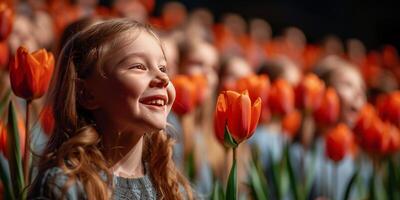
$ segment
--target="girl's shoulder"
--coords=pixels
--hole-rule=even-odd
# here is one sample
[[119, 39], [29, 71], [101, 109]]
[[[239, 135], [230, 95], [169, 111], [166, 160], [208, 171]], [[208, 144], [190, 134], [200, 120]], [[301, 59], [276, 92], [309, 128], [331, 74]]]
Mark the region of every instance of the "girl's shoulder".
[[82, 183], [77, 179], [73, 180], [59, 167], [52, 167], [43, 172], [44, 173], [39, 174], [30, 195], [29, 199], [66, 199], [70, 200], [87, 199], [84, 191]]

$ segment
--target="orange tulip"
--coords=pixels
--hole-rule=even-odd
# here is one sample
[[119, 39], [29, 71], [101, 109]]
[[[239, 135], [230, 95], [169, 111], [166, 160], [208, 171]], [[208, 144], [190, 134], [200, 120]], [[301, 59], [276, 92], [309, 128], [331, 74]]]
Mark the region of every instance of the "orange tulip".
[[9, 50], [8, 46], [6, 42], [0, 42], [0, 69], [2, 69], [6, 68], [9, 60]]
[[261, 98], [262, 102], [262, 108], [261, 121], [268, 121], [270, 117], [270, 112], [268, 104], [268, 96], [270, 88], [270, 81], [268, 77], [269, 76], [263, 75], [249, 75], [251, 76], [244, 77], [238, 80], [237, 82], [237, 86], [236, 87], [238, 92], [242, 92], [246, 90], [249, 92], [249, 95], [252, 102], [256, 102], [254, 101], [259, 97]]
[[388, 95], [383, 95], [378, 97], [377, 102], [377, 108], [379, 115], [382, 119], [390, 122], [400, 127], [400, 91], [396, 91]]
[[172, 107], [173, 111], [178, 114], [181, 115], [191, 112], [194, 110], [196, 103], [197, 100], [196, 87], [195, 83], [191, 81], [189, 77], [184, 75], [177, 75], [172, 81], [176, 91], [176, 96], [175, 101]]
[[386, 149], [384, 149], [382, 153], [386, 155], [396, 153], [400, 148], [400, 133], [398, 128], [393, 125], [389, 123], [386, 123], [385, 130], [387, 134], [386, 136], [388, 137], [388, 144]]
[[268, 101], [272, 114], [279, 115], [285, 115], [293, 111], [294, 109], [294, 93], [293, 89], [289, 83], [283, 79], [277, 79], [272, 85], [269, 95]]
[[[2, 123], [0, 120], [0, 152], [3, 152], [4, 156], [9, 160], [10, 152], [8, 151], [7, 142], [7, 133], [8, 135], [7, 129], [7, 125]], [[19, 144], [21, 152], [21, 156], [23, 157], [24, 156], [25, 144], [25, 139], [26, 135], [25, 130], [25, 126], [23, 120], [19, 117], [18, 116], [18, 120], [19, 138]]]
[[44, 133], [49, 136], [51, 135], [54, 128], [54, 122], [55, 124], [53, 113], [52, 107], [48, 106], [45, 106], [42, 111], [41, 115], [40, 120]]
[[234, 91], [223, 91], [218, 97], [215, 114], [214, 122], [215, 132], [217, 137], [220, 142], [228, 146], [226, 142], [225, 133], [225, 127], [236, 143], [237, 144], [252, 136], [255, 130], [259, 120], [261, 112], [261, 98], [257, 98], [255, 102], [252, 103], [248, 94], [247, 91], [240, 94]]
[[380, 154], [388, 148], [389, 142], [388, 136], [387, 127], [378, 116], [372, 105], [368, 104], [363, 107], [356, 122], [356, 124], [353, 130], [356, 136], [357, 141], [362, 148], [369, 153], [374, 154]]
[[298, 110], [294, 110], [294, 111], [284, 116], [283, 120], [282, 121], [282, 125], [283, 133], [290, 137], [288, 138], [294, 138], [298, 132], [301, 126], [302, 117], [301, 114]]
[[11, 32], [13, 28], [13, 23], [14, 19], [13, 12], [6, 3], [2, 2], [0, 4], [0, 42], [7, 39]]
[[196, 105], [201, 105], [204, 101], [206, 97], [206, 91], [208, 86], [207, 79], [204, 75], [200, 74], [196, 75], [192, 75], [189, 77], [191, 82], [192, 82], [195, 84], [196, 88]]
[[20, 47], [18, 49], [14, 59], [11, 60], [10, 65], [10, 76], [11, 84], [13, 91], [16, 95], [20, 97], [28, 100], [32, 100], [40, 97], [47, 91], [52, 75], [54, 68], [54, 59], [53, 54], [42, 49], [30, 54], [26, 48]]
[[352, 154], [354, 151], [354, 140], [353, 135], [351, 131], [345, 124], [341, 123], [334, 128], [328, 131], [328, 132], [325, 137], [325, 141], [326, 155], [332, 160], [336, 162], [338, 162], [342, 160], [347, 154]]
[[295, 90], [296, 100], [296, 107], [300, 109], [304, 109], [307, 111], [313, 112], [315, 110], [319, 107], [322, 100], [325, 88], [325, 85], [323, 81], [318, 78], [315, 74], [307, 74], [296, 88]]
[[333, 88], [329, 88], [326, 90], [320, 105], [315, 111], [314, 114], [314, 118], [317, 122], [322, 124], [327, 125], [333, 124], [337, 122], [339, 115], [340, 107], [339, 102], [339, 98], [336, 92]]

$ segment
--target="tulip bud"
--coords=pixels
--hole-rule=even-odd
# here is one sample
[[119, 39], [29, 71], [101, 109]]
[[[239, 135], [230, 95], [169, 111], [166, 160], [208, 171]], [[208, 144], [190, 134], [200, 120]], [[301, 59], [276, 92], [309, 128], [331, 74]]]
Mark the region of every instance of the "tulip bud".
[[47, 90], [53, 73], [54, 67], [54, 59], [53, 54], [42, 49], [30, 54], [26, 48], [20, 47], [18, 49], [14, 59], [11, 60], [10, 65], [10, 79], [13, 92], [18, 96], [27, 100], [31, 100], [42, 97]]
[[[218, 97], [215, 114], [214, 121], [215, 133], [219, 141], [229, 147], [234, 147], [246, 139], [252, 136], [255, 130], [259, 120], [261, 112], [261, 100], [259, 97], [253, 104], [251, 101], [247, 91], [240, 94], [236, 92], [232, 91], [223, 91]], [[233, 143], [229, 143], [227, 137], [233, 139]]]
[[289, 83], [283, 79], [277, 79], [272, 85], [269, 95], [268, 103], [272, 113], [273, 114], [281, 116], [290, 113], [294, 110], [294, 93], [293, 89]]
[[304, 109], [307, 111], [313, 112], [315, 110], [319, 107], [322, 100], [323, 94], [324, 94], [325, 86], [324, 82], [318, 78], [315, 74], [307, 74], [296, 88], [295, 90], [296, 100], [296, 107], [300, 109]]
[[6, 40], [10, 34], [13, 28], [13, 23], [14, 19], [13, 12], [8, 6], [6, 3], [2, 2], [0, 4], [0, 42]]
[[326, 125], [335, 124], [338, 120], [340, 110], [339, 99], [339, 98], [336, 92], [333, 88], [328, 88], [325, 92], [320, 105], [315, 111], [314, 114], [314, 118], [318, 124], [319, 123]]
[[332, 160], [336, 162], [338, 162], [342, 160], [346, 155], [353, 152], [354, 150], [354, 142], [353, 135], [349, 128], [344, 124], [339, 124], [334, 128], [329, 131], [328, 132], [325, 137], [325, 141], [326, 155]]

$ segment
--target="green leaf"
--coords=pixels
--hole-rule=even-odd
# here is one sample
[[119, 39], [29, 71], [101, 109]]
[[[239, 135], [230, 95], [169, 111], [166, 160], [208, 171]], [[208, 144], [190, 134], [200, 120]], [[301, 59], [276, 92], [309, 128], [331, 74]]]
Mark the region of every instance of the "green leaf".
[[250, 167], [250, 172], [249, 176], [250, 180], [250, 187], [252, 191], [253, 195], [253, 198], [256, 200], [267, 200], [268, 198], [268, 190], [267, 186], [263, 182], [262, 177], [264, 176], [257, 168], [254, 162], [251, 162]]
[[[9, 167], [4, 165], [7, 162], [0, 162], [0, 177], [3, 184], [5, 193], [4, 194], [5, 199], [7, 199], [14, 200], [15, 198], [13, 192], [13, 188], [12, 190], [11, 183], [9, 177], [8, 170], [7, 172], [6, 167]], [[4, 195], [2, 194], [0, 194], [0, 195]]]
[[390, 200], [399, 199], [400, 197], [398, 187], [399, 185], [397, 184], [400, 184], [398, 179], [398, 175], [396, 172], [396, 167], [394, 162], [392, 158], [389, 158], [388, 161], [387, 165], [388, 169], [388, 178], [386, 187], [387, 189], [388, 199]]
[[355, 171], [351, 177], [350, 181], [349, 182], [346, 187], [345, 193], [344, 200], [350, 199], [350, 197], [351, 191], [358, 177], [359, 171], [359, 169]]
[[220, 183], [218, 182], [220, 181], [215, 181], [214, 184], [213, 191], [211, 197], [212, 200], [221, 200], [225, 199], [225, 195], [222, 187]]
[[16, 113], [13, 105], [11, 101], [10, 101], [8, 113], [8, 124], [7, 128], [8, 132], [8, 143], [7, 148], [10, 153], [9, 158], [9, 163], [11, 175], [12, 183], [14, 189], [14, 193], [15, 197], [25, 199], [24, 188], [25, 184], [24, 183], [24, 179], [23, 172], [20, 146], [19, 141], [19, 133]]
[[290, 184], [292, 192], [293, 198], [296, 200], [301, 200], [303, 199], [301, 196], [298, 186], [294, 171], [290, 156], [289, 149], [289, 145], [286, 145], [285, 150], [285, 155], [287, 167], [288, 172], [289, 176]]
[[267, 168], [272, 170], [272, 184], [274, 191], [275, 196], [278, 200], [282, 199], [282, 191], [280, 171], [279, 162], [275, 163], [272, 155], [271, 152], [268, 152], [268, 160], [270, 161]]
[[225, 145], [226, 145], [231, 148], [236, 148], [238, 146], [237, 142], [233, 139], [229, 131], [227, 126], [225, 126], [224, 137], [224, 141]]
[[[228, 181], [227, 187], [226, 190], [226, 200], [236, 200], [237, 198], [237, 168], [236, 159], [234, 159], [232, 165], [229, 176]], [[234, 150], [235, 152], [235, 149]]]

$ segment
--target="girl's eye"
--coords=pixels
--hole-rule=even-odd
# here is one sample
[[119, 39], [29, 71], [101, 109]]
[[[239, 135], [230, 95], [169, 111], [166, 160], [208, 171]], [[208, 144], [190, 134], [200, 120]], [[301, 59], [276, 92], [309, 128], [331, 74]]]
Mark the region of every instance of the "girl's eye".
[[166, 73], [167, 71], [167, 67], [164, 65], [160, 65], [162, 66], [159, 66], [160, 71]]
[[137, 69], [146, 70], [146, 67], [142, 64], [136, 64], [132, 65], [128, 68], [131, 69]]

